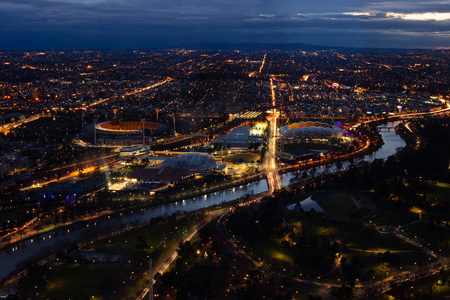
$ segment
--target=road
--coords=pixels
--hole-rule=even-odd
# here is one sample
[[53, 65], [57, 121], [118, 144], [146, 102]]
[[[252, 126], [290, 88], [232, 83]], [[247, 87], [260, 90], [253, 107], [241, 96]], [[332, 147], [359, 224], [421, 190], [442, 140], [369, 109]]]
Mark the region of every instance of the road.
[[13, 122], [6, 124], [0, 127], [1, 132], [6, 135], [12, 130], [22, 125], [39, 119], [46, 116], [45, 114], [35, 114], [37, 115], [33, 115], [21, 121]]
[[282, 188], [282, 184], [277, 169], [277, 149], [278, 129], [277, 124], [279, 113], [276, 108], [276, 104], [275, 87], [273, 81], [273, 75], [270, 79], [271, 97], [271, 102], [273, 109], [272, 108], [271, 113], [267, 118], [269, 122], [269, 135], [268, 139], [267, 150], [264, 160], [264, 168], [266, 171], [269, 188], [269, 190], [271, 193]]
[[438, 114], [450, 112], [450, 104], [447, 103], [446, 106], [441, 109], [434, 111], [429, 112], [413, 113], [409, 113], [392, 115], [387, 117], [383, 117], [378, 119], [371, 119], [363, 121], [352, 126], [351, 129], [355, 129], [363, 124], [371, 123], [373, 122], [382, 120], [389, 121], [392, 119], [405, 119], [418, 117]]
[[[21, 227], [15, 228], [9, 233], [1, 238], [0, 243], [0, 249], [5, 248], [14, 244], [33, 237], [42, 234], [42, 232], [49, 232], [57, 229], [63, 227], [67, 227], [71, 225], [79, 222], [88, 221], [100, 218], [112, 214], [116, 211], [108, 210], [104, 210], [104, 211], [92, 213], [87, 215], [63, 222], [56, 223], [42, 228], [38, 228], [38, 223], [45, 221], [40, 218], [44, 213], [37, 217], [36, 217], [29, 221]], [[45, 213], [46, 214], [50, 214], [53, 212], [57, 211], [61, 208], [59, 207]]]
[[[146, 87], [137, 89], [131, 92], [126, 93], [124, 96], [128, 96], [133, 95], [152, 89], [165, 84], [173, 80], [173, 79], [169, 77], [163, 81], [156, 83]], [[109, 97], [104, 99], [98, 100], [86, 106], [78, 107], [77, 110], [84, 109], [86, 109], [88, 107], [92, 107], [97, 105], [108, 101], [114, 99], [118, 98], [120, 96], [112, 96], [114, 97]]]
[[[231, 208], [222, 208], [224, 209], [217, 210], [214, 214], [203, 220], [197, 224], [186, 233], [183, 236], [180, 240], [181, 243], [191, 240], [198, 232], [202, 228], [208, 224], [212, 221], [215, 221], [230, 211]], [[176, 259], [178, 255], [177, 251], [178, 247], [178, 243], [169, 250], [169, 251], [159, 263], [153, 267], [153, 283], [155, 283], [155, 277], [154, 279], [155, 274], [159, 273], [161, 275], [165, 273]], [[145, 299], [149, 297], [148, 293], [150, 288], [145, 287], [140, 294], [135, 298], [140, 299]]]

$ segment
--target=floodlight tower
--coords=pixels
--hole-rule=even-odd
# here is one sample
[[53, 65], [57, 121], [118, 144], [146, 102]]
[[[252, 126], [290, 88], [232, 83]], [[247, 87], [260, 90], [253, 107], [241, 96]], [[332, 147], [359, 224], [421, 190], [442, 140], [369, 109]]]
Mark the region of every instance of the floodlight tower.
[[176, 114], [174, 112], [173, 119], [174, 133], [174, 137], [176, 137], [176, 121], [175, 123], [176, 118]]
[[84, 137], [84, 115], [85, 111], [86, 110], [82, 109], [82, 125], [81, 123], [82, 127], [82, 134]]
[[94, 145], [96, 145], [97, 140], [96, 133], [96, 129], [97, 119], [94, 119]]
[[157, 120], [157, 124], [159, 121], [159, 113], [160, 109], [155, 109]]
[[142, 133], [143, 139], [143, 145], [145, 145], [145, 121], [146, 121], [144, 117], [142, 120], [141, 118], [141, 120], [143, 127]]

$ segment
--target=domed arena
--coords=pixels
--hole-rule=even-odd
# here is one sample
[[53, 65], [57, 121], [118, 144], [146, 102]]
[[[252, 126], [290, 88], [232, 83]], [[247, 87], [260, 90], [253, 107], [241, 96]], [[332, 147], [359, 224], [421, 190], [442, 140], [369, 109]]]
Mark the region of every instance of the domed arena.
[[[100, 133], [123, 134], [141, 134], [143, 126], [142, 122], [124, 122], [116, 120], [113, 121], [103, 122], [95, 125], [96, 130]], [[147, 130], [157, 130], [161, 128], [161, 124], [150, 122], [145, 122], [144, 127]]]
[[345, 131], [337, 126], [321, 122], [297, 122], [299, 123], [294, 123], [286, 125], [280, 128], [280, 132], [283, 136], [290, 137], [300, 136], [313, 137], [321, 137], [342, 136]]
[[144, 127], [141, 121], [123, 121], [115, 120], [113, 121], [108, 121], [86, 126], [87, 137], [94, 143], [102, 145], [117, 145], [128, 146], [142, 144], [143, 142], [143, 126], [144, 128], [144, 135], [145, 143], [151, 143], [154, 135], [157, 135], [162, 133], [169, 129], [169, 125], [152, 122], [145, 122]]

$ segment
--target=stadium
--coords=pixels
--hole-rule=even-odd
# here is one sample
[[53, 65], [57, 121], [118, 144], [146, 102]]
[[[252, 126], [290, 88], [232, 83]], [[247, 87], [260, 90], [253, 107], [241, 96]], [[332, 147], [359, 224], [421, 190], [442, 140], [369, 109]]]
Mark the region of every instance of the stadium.
[[94, 143], [102, 145], [135, 145], [143, 143], [143, 126], [145, 130], [144, 134], [145, 138], [145, 143], [150, 143], [152, 140], [152, 136], [163, 133], [169, 129], [168, 125], [152, 122], [144, 122], [144, 127], [142, 122], [127, 122], [116, 120], [112, 121], [108, 121], [86, 126], [87, 135]]
[[289, 137], [296, 138], [294, 137], [315, 138], [323, 138], [338, 137], [344, 135], [344, 130], [343, 130], [337, 126], [325, 123], [319, 122], [299, 122], [286, 125], [280, 128], [280, 133], [285, 137]]

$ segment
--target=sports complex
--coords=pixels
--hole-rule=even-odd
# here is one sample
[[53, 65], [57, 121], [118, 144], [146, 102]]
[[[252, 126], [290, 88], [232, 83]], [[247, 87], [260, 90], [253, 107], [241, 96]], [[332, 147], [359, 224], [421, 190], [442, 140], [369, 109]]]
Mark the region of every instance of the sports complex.
[[158, 135], [163, 133], [169, 129], [169, 126], [165, 124], [153, 122], [127, 121], [112, 120], [86, 126], [87, 136], [93, 143], [103, 145], [135, 145], [144, 143], [150, 143], [152, 140], [154, 135]]

